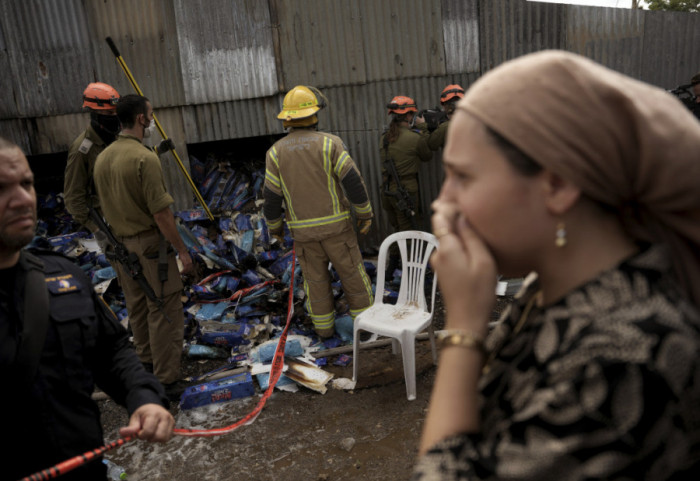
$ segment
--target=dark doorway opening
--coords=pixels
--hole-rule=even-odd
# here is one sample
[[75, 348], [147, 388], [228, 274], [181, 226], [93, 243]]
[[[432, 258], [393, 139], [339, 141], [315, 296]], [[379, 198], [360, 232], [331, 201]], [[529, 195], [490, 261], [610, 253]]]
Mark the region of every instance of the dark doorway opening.
[[67, 152], [59, 152], [57, 153], [28, 156], [27, 158], [35, 178], [35, 189], [39, 197], [45, 196], [51, 194], [57, 194], [63, 192], [64, 173], [66, 164]]

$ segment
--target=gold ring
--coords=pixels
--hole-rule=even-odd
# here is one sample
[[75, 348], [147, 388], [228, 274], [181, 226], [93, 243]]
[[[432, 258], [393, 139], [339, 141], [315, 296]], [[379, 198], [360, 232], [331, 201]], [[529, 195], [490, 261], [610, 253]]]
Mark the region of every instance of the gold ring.
[[434, 231], [434, 234], [438, 239], [448, 234], [449, 233], [449, 229], [448, 228], [443, 226], [439, 228]]

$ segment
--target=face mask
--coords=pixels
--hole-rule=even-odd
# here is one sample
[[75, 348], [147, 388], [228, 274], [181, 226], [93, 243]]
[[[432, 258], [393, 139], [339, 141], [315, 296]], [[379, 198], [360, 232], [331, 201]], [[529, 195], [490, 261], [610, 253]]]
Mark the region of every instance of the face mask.
[[108, 134], [113, 136], [120, 132], [121, 126], [119, 119], [116, 115], [108, 115], [100, 114], [95, 112], [91, 112], [91, 123], [93, 127], [97, 132], [102, 131]]
[[154, 134], [155, 130], [155, 121], [151, 119], [149, 126], [144, 129], [144, 133], [143, 137], [145, 138], [149, 138], [150, 137]]

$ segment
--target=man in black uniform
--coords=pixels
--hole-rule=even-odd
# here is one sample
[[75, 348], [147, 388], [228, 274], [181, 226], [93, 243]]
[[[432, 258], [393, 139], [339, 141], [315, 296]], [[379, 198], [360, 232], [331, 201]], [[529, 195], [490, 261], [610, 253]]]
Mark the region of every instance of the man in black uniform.
[[[36, 221], [36, 199], [30, 167], [22, 151], [6, 139], [0, 138], [0, 379], [3, 383], [0, 410], [3, 414], [3, 430], [7, 439], [3, 452], [3, 479], [16, 480], [98, 447], [104, 444], [98, 405], [90, 398], [96, 384], [117, 402], [125, 406], [130, 414], [129, 425], [120, 429], [120, 436], [133, 436], [150, 441], [165, 442], [172, 436], [174, 419], [165, 407], [167, 403], [162, 386], [153, 375], [146, 372], [129, 344], [126, 332], [92, 288], [92, 284], [79, 267], [67, 258], [52, 252], [22, 249], [34, 236]], [[106, 480], [106, 466], [97, 460], [61, 476], [61, 481]]]

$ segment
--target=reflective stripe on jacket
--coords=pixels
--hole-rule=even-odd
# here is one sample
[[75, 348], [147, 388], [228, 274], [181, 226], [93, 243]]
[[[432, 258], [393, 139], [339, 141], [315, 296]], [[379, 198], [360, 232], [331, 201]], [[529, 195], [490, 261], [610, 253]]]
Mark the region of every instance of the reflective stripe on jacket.
[[[371, 217], [371, 207], [369, 201], [359, 205], [352, 205], [346, 197], [341, 186], [341, 180], [352, 170], [360, 173], [340, 138], [332, 134], [306, 129], [294, 129], [285, 137], [276, 142], [267, 152], [265, 187], [284, 199], [286, 210], [286, 220], [295, 240], [300, 241], [315, 241], [352, 229], [351, 218], [351, 208], [362, 218]], [[281, 218], [266, 219], [271, 229], [281, 228]]]

